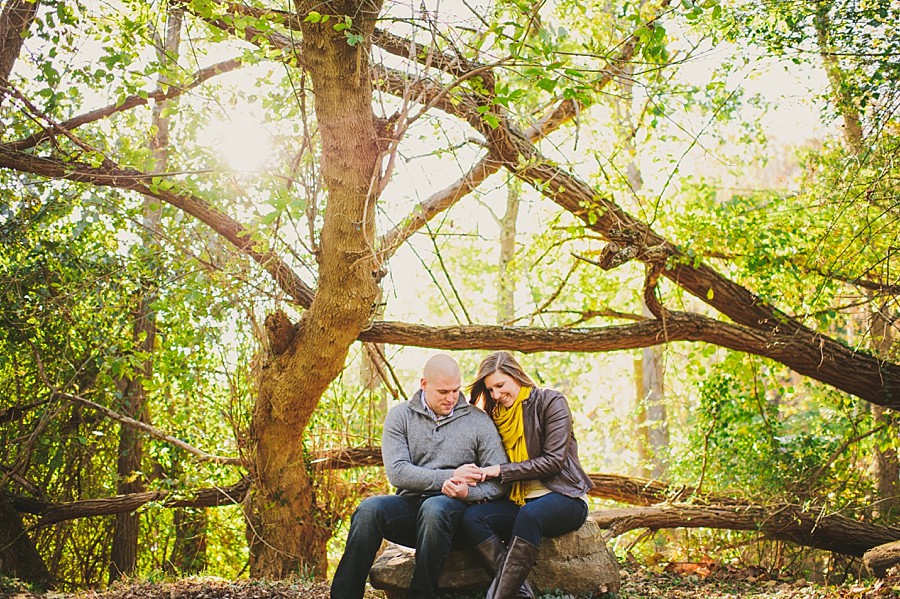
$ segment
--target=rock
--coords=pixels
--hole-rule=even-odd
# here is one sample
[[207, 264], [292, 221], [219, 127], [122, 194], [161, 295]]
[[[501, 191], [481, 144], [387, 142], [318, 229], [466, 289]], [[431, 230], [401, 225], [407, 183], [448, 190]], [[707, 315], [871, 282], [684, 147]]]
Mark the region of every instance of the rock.
[[[559, 537], [543, 539], [537, 563], [528, 578], [536, 591], [545, 593], [557, 590], [577, 597], [591, 594], [619, 592], [621, 581], [617, 562], [603, 540], [601, 530], [592, 520], [588, 520], [580, 529]], [[370, 583], [374, 588], [383, 590], [389, 599], [403, 599], [411, 579], [414, 563], [414, 551], [408, 548], [390, 544], [377, 559], [370, 573]], [[471, 551], [453, 550], [449, 557], [440, 581], [440, 590], [450, 592], [486, 589], [491, 582]]]

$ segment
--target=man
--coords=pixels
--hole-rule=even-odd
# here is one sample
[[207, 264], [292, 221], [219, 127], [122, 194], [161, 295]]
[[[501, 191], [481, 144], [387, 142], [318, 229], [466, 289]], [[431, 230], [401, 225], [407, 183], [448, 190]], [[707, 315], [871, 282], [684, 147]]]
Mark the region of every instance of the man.
[[467, 504], [501, 497], [506, 492], [498, 480], [484, 481], [479, 467], [507, 463], [507, 458], [500, 437], [493, 423], [485, 413], [467, 403], [461, 391], [461, 376], [458, 364], [449, 355], [437, 354], [425, 363], [419, 389], [411, 399], [391, 409], [385, 420], [382, 439], [382, 455], [389, 482], [398, 489], [395, 495], [369, 497], [360, 504], [352, 516], [344, 554], [335, 572], [331, 588], [331, 599], [362, 599], [366, 580], [383, 538], [416, 549], [415, 567], [408, 599], [431, 599], [437, 596], [438, 580], [450, 551], [456, 525]]

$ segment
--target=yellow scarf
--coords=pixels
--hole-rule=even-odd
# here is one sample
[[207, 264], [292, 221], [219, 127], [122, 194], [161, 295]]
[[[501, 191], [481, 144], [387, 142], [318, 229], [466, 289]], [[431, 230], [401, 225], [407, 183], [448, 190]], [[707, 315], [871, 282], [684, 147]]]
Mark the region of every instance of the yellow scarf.
[[[529, 459], [524, 436], [523, 415], [522, 402], [530, 395], [532, 388], [522, 386], [513, 404], [508, 408], [499, 403], [496, 404], [493, 415], [493, 419], [500, 434], [510, 462], [520, 462]], [[519, 506], [524, 505], [527, 492], [527, 481], [514, 481], [508, 498]]]

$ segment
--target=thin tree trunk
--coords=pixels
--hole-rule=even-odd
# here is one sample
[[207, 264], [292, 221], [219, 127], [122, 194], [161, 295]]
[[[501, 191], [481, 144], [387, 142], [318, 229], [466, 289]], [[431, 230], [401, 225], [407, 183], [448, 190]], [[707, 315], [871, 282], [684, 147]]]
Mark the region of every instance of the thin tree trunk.
[[[660, 478], [665, 475], [669, 443], [669, 435], [664, 390], [663, 351], [659, 345], [642, 348], [636, 375], [637, 424], [642, 475], [652, 478]], [[640, 167], [636, 160], [635, 134], [640, 125], [635, 119], [633, 107], [633, 81], [634, 63], [629, 62], [621, 67], [622, 75], [618, 81], [623, 91], [614, 104], [617, 117], [615, 121], [623, 148], [623, 154], [628, 157], [625, 166], [626, 181], [633, 195], [639, 194], [644, 184]], [[654, 316], [642, 297], [641, 302], [643, 316], [650, 317]]]
[[208, 562], [207, 553], [207, 532], [209, 519], [205, 509], [187, 508], [178, 508], [173, 515], [173, 525], [175, 529], [176, 535], [171, 554], [166, 564], [169, 571], [182, 575], [198, 574], [206, 568]]
[[[873, 514], [887, 522], [895, 521], [900, 512], [900, 459], [898, 455], [896, 443], [897, 435], [897, 426], [892, 415], [881, 406], [870, 405], [875, 427], [883, 425], [887, 426], [888, 445], [884, 446], [876, 441], [874, 448], [873, 471], [877, 488], [877, 496]], [[876, 356], [887, 360], [890, 355], [893, 344], [892, 324], [883, 311], [888, 309], [887, 302], [879, 310], [875, 297], [870, 299], [870, 317], [869, 321], [873, 350]]]
[[814, 26], [816, 30], [818, 47], [832, 91], [832, 98], [843, 120], [843, 129], [845, 141], [852, 152], [857, 153], [862, 149], [863, 133], [862, 120], [857, 104], [848, 87], [831, 40], [831, 21], [829, 13], [832, 4], [831, 0], [814, 0], [815, 6]]
[[515, 316], [515, 292], [516, 284], [513, 275], [512, 263], [515, 256], [517, 229], [517, 221], [521, 199], [522, 185], [518, 180], [513, 178], [508, 182], [505, 215], [499, 220], [500, 232], [500, 245], [498, 283], [497, 288], [497, 324], [504, 324], [513, 320]]
[[[139, 421], [148, 421], [145, 384], [153, 377], [152, 355], [155, 349], [156, 329], [156, 314], [152, 305], [157, 298], [155, 267], [157, 254], [160, 250], [157, 240], [161, 215], [161, 201], [145, 195], [143, 206], [143, 226], [141, 235], [144, 252], [150, 257], [147, 267], [150, 271], [142, 281], [134, 313], [133, 337], [136, 349], [147, 357], [134, 375], [122, 382], [122, 414]], [[140, 516], [134, 512], [117, 514], [111, 551], [109, 581], [113, 582], [122, 576], [133, 574], [136, 568], [140, 527]], [[142, 473], [142, 436], [132, 429], [122, 426], [120, 432], [117, 467], [119, 494], [143, 492], [145, 479]], [[148, 172], [165, 172], [168, 160], [169, 130], [170, 118], [163, 113], [166, 101], [155, 103], [152, 114], [152, 128], [155, 132], [150, 142], [153, 163]], [[159, 62], [166, 64], [173, 61], [179, 47], [183, 10], [173, 9], [169, 12], [165, 39], [157, 41]], [[162, 75], [158, 87], [164, 87], [166, 76]]]

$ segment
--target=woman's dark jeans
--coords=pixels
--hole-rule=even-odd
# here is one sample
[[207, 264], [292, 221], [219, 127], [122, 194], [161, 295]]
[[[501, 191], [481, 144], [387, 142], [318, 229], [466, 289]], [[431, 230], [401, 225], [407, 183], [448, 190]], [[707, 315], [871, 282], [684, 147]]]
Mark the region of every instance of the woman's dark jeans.
[[463, 514], [460, 523], [460, 528], [470, 546], [474, 547], [495, 534], [507, 542], [513, 537], [519, 537], [535, 546], [540, 546], [541, 537], [554, 537], [576, 530], [582, 526], [587, 519], [588, 511], [587, 503], [579, 498], [570, 498], [555, 491], [537, 498], [529, 500], [521, 508], [509, 500], [498, 500], [470, 506]]
[[362, 599], [366, 580], [383, 539], [416, 549], [414, 572], [408, 597], [412, 599], [431, 599], [437, 596], [437, 584], [450, 550], [457, 524], [467, 504], [459, 500], [442, 495], [427, 497], [399, 495], [369, 497], [362, 501], [352, 516], [344, 553], [334, 574], [331, 589], [331, 599]]

